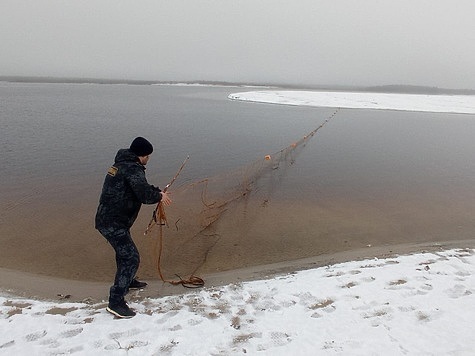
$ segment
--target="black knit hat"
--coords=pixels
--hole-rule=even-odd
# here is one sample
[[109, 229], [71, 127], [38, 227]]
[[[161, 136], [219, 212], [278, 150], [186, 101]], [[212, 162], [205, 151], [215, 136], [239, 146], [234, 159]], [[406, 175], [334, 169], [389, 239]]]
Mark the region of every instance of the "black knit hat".
[[138, 137], [133, 140], [133, 141], [130, 146], [130, 150], [138, 156], [145, 156], [150, 155], [153, 151], [153, 147], [151, 143], [144, 138], [142, 137]]

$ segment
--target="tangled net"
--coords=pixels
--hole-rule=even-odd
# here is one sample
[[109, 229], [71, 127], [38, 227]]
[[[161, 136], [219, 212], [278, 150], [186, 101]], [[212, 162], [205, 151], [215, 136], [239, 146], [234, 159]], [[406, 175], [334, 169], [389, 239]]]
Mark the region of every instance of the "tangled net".
[[[316, 128], [297, 141], [275, 153], [266, 156], [248, 165], [224, 174], [173, 187], [173, 204], [166, 209], [159, 203], [145, 233], [149, 235], [153, 232], [158, 235], [154, 242], [154, 258], [160, 278], [167, 283], [180, 284], [186, 287], [201, 287], [205, 282], [195, 274], [206, 261], [209, 254], [220, 239], [231, 229], [249, 224], [260, 207], [265, 207], [285, 176], [287, 171], [294, 163], [308, 141], [337, 114], [338, 109]], [[173, 184], [186, 163], [186, 159], [166, 189]]]

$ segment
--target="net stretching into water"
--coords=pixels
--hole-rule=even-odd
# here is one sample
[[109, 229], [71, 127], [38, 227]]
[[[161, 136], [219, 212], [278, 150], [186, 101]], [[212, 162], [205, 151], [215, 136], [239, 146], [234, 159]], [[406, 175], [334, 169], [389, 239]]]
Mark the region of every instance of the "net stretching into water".
[[[161, 280], [175, 284], [182, 284], [186, 286], [200, 286], [204, 283], [201, 279], [194, 277], [220, 239], [227, 238], [233, 239], [238, 235], [246, 233], [246, 229], [259, 214], [269, 203], [270, 199], [309, 140], [337, 114], [338, 108], [316, 128], [292, 144], [274, 153], [263, 157], [250, 164], [226, 173], [189, 183], [174, 186], [170, 188], [173, 194], [173, 204], [165, 209], [162, 205], [158, 205], [153, 217], [145, 233], [152, 237], [154, 257]], [[186, 163], [186, 159], [174, 178], [167, 187], [174, 183]]]

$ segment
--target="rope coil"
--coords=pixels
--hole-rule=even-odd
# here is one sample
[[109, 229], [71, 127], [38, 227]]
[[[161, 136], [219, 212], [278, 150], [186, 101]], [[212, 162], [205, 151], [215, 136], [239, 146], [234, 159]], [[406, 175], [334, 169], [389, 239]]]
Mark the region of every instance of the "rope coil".
[[[204, 281], [202, 278], [192, 275], [186, 279], [181, 278], [179, 275], [176, 275], [180, 280], [170, 280], [164, 278], [161, 268], [161, 259], [163, 248], [163, 226], [169, 227], [168, 221], [165, 212], [164, 207], [160, 200], [153, 212], [152, 217], [144, 234], [145, 235], [149, 234], [155, 225], [159, 226], [158, 234], [157, 238], [158, 242], [157, 270], [162, 281], [175, 285], [182, 285], [187, 288], [198, 288], [204, 286]], [[189, 159], [188, 155], [171, 181], [167, 184], [163, 190], [163, 193], [167, 191], [169, 187], [173, 184], [180, 174]]]

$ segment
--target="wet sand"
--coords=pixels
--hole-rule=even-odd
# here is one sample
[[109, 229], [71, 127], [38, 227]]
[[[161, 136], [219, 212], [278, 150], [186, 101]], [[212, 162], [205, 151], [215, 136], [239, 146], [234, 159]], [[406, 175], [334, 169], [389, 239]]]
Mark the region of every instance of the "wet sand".
[[[466, 191], [452, 192], [447, 196], [430, 191], [426, 196], [423, 192], [402, 194], [399, 189], [395, 196], [373, 197], [367, 199], [331, 196], [325, 198], [323, 194], [319, 202], [271, 201], [266, 204], [246, 204], [246, 215], [241, 204], [237, 204], [214, 232], [199, 241], [206, 247], [191, 241], [176, 252], [176, 246], [184, 243], [169, 234], [170, 230], [164, 229], [164, 251], [162, 269], [166, 277], [176, 279], [174, 274], [182, 268], [204, 278], [208, 287], [254, 279], [271, 277], [277, 274], [352, 260], [455, 247], [475, 247], [475, 226], [470, 207], [473, 200]], [[105, 299], [115, 272], [115, 263], [112, 249], [105, 240], [93, 227], [94, 199], [86, 197], [76, 204], [63, 204], [60, 215], [54, 213], [58, 208], [58, 204], [31, 201], [27, 204], [22, 203], [22, 212], [27, 214], [30, 226], [23, 224], [2, 224], [2, 236], [11, 236], [16, 238], [6, 239], [1, 251], [0, 288], [4, 291], [17, 295], [58, 300], [70, 294], [69, 300], [79, 301], [83, 300], [100, 301]], [[131, 298], [159, 297], [165, 295], [187, 292], [182, 286], [173, 286], [160, 281], [156, 268], [156, 257], [153, 252], [157, 235], [147, 236], [142, 235], [154, 207], [144, 205], [132, 232], [141, 254], [141, 264], [138, 275], [151, 285], [145, 291], [132, 293]], [[12, 221], [18, 221], [20, 211], [13, 208], [9, 212], [4, 210], [4, 215]]]
[[[473, 192], [459, 187], [441, 192], [428, 188], [426, 192], [403, 192], [399, 189], [393, 194], [387, 190], [380, 197], [376, 194], [370, 197], [326, 196], [322, 193], [319, 202], [294, 201], [270, 201], [265, 204], [239, 204], [229, 211], [217, 229], [195, 241], [182, 241], [167, 235], [170, 230], [165, 229], [162, 268], [166, 277], [176, 279], [175, 272], [185, 277], [192, 272], [206, 280], [206, 286], [210, 286], [270, 276], [300, 269], [357, 259], [449, 247], [471, 247], [475, 245], [475, 222], [472, 215]], [[115, 272], [115, 263], [112, 249], [105, 240], [93, 227], [93, 221], [97, 196], [90, 192], [76, 195], [81, 198], [74, 202], [45, 202], [32, 199], [20, 200], [20, 206], [3, 207], [3, 218], [10, 223], [0, 225], [0, 231], [4, 246], [0, 251], [0, 289], [24, 296], [57, 299], [62, 295], [71, 295], [71, 300], [82, 300], [86, 298], [101, 300], [106, 297]], [[183, 292], [183, 286], [176, 287], [160, 282], [156, 268], [156, 257], [153, 252], [157, 237], [142, 235], [154, 207], [144, 206], [131, 232], [141, 254], [141, 264], [138, 275], [152, 285], [138, 297], [157, 296]]]
[[[354, 261], [371, 258], [387, 258], [399, 255], [423, 252], [435, 252], [452, 248], [475, 248], [475, 239], [427, 243], [411, 243], [377, 247], [369, 247], [342, 252], [322, 255], [303, 259], [237, 269], [228, 271], [208, 274], [204, 275], [205, 287], [216, 287], [229, 284], [268, 278], [297, 271], [350, 261]], [[108, 293], [109, 284], [105, 282], [80, 281], [41, 275], [0, 268], [1, 291], [8, 294], [30, 298], [96, 303], [106, 301]], [[192, 290], [179, 286], [174, 286], [155, 279], [147, 279], [148, 287], [139, 291], [131, 291], [127, 298], [131, 300], [140, 300], [146, 298], [158, 298], [164, 296], [185, 293]]]

